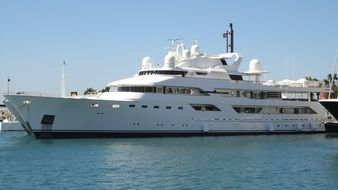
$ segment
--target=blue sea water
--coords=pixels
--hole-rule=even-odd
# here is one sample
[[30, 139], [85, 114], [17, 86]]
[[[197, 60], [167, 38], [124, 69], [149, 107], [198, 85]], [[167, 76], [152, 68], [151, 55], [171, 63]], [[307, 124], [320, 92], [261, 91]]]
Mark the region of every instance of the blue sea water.
[[204, 189], [338, 189], [338, 138], [329, 138], [325, 134], [307, 135], [228, 136], [218, 137], [161, 138], [128, 138], [94, 139], [68, 139], [36, 140], [22, 132], [1, 132], [0, 137], [0, 189]]

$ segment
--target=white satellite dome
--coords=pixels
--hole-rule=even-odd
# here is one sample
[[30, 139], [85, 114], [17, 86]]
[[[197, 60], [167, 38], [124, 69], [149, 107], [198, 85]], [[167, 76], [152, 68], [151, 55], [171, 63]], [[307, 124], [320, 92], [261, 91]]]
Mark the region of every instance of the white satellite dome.
[[249, 63], [249, 72], [252, 73], [259, 73], [261, 72], [261, 68], [260, 61], [257, 59], [252, 59]]
[[165, 57], [164, 60], [164, 65], [165, 67], [169, 67], [171, 68], [175, 67], [175, 58], [174, 54], [169, 52]]
[[142, 63], [142, 69], [149, 69], [153, 68], [154, 65], [153, 64], [150, 57], [147, 56], [143, 58]]
[[183, 51], [183, 57], [182, 55], [183, 59], [189, 59], [191, 55], [190, 51], [186, 49]]
[[200, 47], [197, 45], [195, 44], [191, 46], [191, 55], [194, 57], [200, 55]]

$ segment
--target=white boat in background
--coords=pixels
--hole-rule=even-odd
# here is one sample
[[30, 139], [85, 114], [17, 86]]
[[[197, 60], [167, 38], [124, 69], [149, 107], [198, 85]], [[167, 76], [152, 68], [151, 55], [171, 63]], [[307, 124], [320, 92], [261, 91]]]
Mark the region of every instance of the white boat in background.
[[24, 130], [20, 123], [19, 122], [15, 120], [15, 118], [9, 111], [5, 106], [5, 105], [0, 104], [0, 131], [22, 131]]
[[[248, 72], [238, 72], [242, 59], [240, 54], [234, 52], [233, 37], [234, 32], [231, 25], [231, 30], [225, 34], [231, 38], [230, 51], [218, 54], [210, 54], [202, 53], [198, 44], [194, 42], [190, 49], [186, 48], [182, 41], [175, 41], [175, 47], [171, 48], [165, 57], [163, 66], [159, 67], [148, 57], [143, 58], [142, 69], [133, 77], [111, 82], [107, 86], [111, 91], [96, 94], [95, 96], [83, 96], [59, 97], [30, 95], [25, 93], [5, 95], [5, 103], [20, 122], [26, 131], [37, 138], [97, 137], [183, 136], [206, 135], [253, 134], [318, 133], [325, 131], [323, 121], [325, 117], [325, 110], [318, 102], [321, 93], [328, 91], [307, 81], [297, 81], [307, 85], [300, 86], [293, 83], [289, 86], [286, 82], [265, 84], [261, 83], [261, 76], [267, 72], [261, 70], [260, 62], [255, 59], [250, 61]], [[249, 78], [254, 81], [245, 80]]]
[[21, 125], [18, 121], [12, 121], [4, 120], [0, 122], [0, 131], [24, 131], [23, 127]]

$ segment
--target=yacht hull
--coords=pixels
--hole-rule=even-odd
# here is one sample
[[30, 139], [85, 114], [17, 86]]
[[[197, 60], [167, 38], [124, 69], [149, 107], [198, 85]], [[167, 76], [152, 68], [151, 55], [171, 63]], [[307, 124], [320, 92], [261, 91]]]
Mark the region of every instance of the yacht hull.
[[[338, 117], [338, 99], [327, 99], [325, 100], [321, 100], [320, 102], [332, 115], [336, 120]], [[336, 122], [328, 122], [326, 123], [325, 124], [325, 128], [327, 133], [338, 133], [338, 123]]]
[[[244, 101], [240, 100], [236, 103], [234, 99], [227, 101], [221, 100], [225, 105], [220, 105], [216, 102], [209, 102], [222, 107], [222, 111], [214, 112], [195, 111], [186, 101], [195, 102], [199, 101], [189, 97], [180, 100], [177, 96], [172, 99], [168, 96], [167, 101], [159, 100], [158, 102], [155, 97], [150, 97], [139, 100], [132, 100], [126, 101], [79, 98], [67, 98], [38, 96], [16, 95], [6, 95], [6, 105], [16, 117], [28, 134], [35, 136], [37, 138], [88, 138], [121, 137], [139, 137], [200, 136], [235, 135], [280, 134], [321, 133], [325, 131], [322, 121], [323, 114], [321, 113], [312, 116], [299, 114], [266, 114], [262, 115], [242, 114], [238, 114], [229, 106], [233, 104], [237, 105]], [[311, 108], [320, 112], [321, 106], [317, 103]], [[284, 101], [276, 101], [275, 104], [284, 105], [291, 104]], [[301, 106], [304, 102], [298, 102]]]

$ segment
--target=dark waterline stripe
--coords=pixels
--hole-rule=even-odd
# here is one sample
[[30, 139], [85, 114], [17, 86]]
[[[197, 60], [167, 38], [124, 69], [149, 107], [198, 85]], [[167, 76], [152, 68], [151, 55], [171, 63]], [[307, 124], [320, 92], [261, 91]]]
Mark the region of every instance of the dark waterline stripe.
[[166, 132], [157, 133], [145, 132], [141, 133], [129, 132], [99, 132], [77, 131], [68, 131], [50, 132], [41, 131], [37, 132], [33, 132], [36, 139], [42, 139], [65, 138], [113, 138], [111, 137], [118, 138], [137, 138], [160, 137], [182, 137], [205, 136], [228, 136], [251, 135], [271, 135], [294, 134], [314, 134], [325, 133], [325, 131], [291, 131], [265, 132], [261, 131], [255, 132], [210, 132], [206, 133], [200, 132], [172, 132], [174, 133]]

